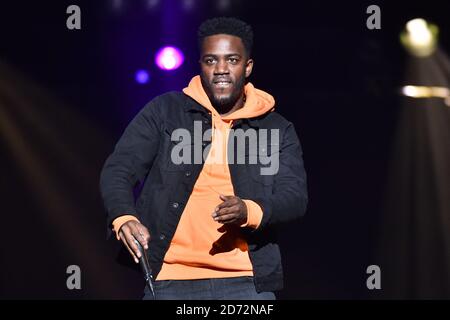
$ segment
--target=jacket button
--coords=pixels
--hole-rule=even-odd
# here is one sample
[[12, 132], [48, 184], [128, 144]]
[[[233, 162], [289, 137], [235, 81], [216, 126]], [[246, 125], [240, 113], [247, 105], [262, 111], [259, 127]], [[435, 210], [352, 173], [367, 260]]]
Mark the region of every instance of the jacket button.
[[206, 119], [202, 122], [204, 122], [204, 124], [209, 124], [209, 120]]
[[206, 147], [207, 145], [206, 141], [205, 143], [204, 141], [202, 144], [203, 147]]
[[186, 173], [185, 171], [185, 176], [188, 177], [192, 174], [190, 173], [192, 172], [188, 171]]
[[178, 209], [179, 204], [177, 202], [173, 202], [175, 203], [172, 203], [172, 207], [176, 209], [177, 207]]
[[160, 240], [164, 240], [165, 239], [165, 235], [163, 234], [162, 233], [159, 237]]

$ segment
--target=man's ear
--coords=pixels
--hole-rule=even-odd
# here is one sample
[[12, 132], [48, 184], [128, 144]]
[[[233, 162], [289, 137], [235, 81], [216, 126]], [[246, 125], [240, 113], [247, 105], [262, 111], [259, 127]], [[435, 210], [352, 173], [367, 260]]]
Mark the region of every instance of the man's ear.
[[247, 78], [251, 75], [253, 67], [253, 61], [252, 59], [248, 59], [246, 63], [245, 72], [245, 77]]

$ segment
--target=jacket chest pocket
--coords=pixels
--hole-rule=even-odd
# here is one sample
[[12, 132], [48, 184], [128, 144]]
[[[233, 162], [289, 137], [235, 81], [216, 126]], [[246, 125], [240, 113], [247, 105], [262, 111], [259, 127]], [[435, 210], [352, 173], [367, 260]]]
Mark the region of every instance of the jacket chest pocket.
[[265, 146], [261, 146], [259, 150], [250, 148], [246, 156], [246, 164], [250, 175], [253, 180], [257, 182], [266, 186], [272, 186], [274, 182], [274, 176], [278, 173], [279, 165], [279, 143], [270, 143]]
[[192, 132], [184, 128], [177, 128], [172, 124], [170, 123], [165, 125], [162, 144], [161, 153], [163, 153], [162, 160], [162, 166], [163, 170], [171, 172], [181, 171], [185, 170], [193, 164], [195, 151]]
[[185, 171], [190, 169], [194, 163], [194, 144], [190, 142], [186, 143], [180, 142], [176, 143], [172, 142], [169, 147], [164, 150], [165, 154], [162, 160], [162, 165], [163, 169], [170, 172]]

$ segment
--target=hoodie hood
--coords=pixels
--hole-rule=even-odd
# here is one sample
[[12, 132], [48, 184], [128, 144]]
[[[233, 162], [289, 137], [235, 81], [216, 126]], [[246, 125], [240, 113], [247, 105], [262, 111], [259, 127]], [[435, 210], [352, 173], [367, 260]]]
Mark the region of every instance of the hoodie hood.
[[246, 84], [244, 88], [246, 97], [246, 100], [243, 107], [226, 116], [221, 116], [212, 105], [201, 83], [200, 75], [197, 75], [192, 78], [188, 86], [182, 90], [185, 93], [211, 112], [213, 116], [218, 116], [223, 120], [234, 120], [248, 118], [253, 118], [274, 110], [275, 100], [271, 95], [261, 90], [257, 89], [250, 83]]

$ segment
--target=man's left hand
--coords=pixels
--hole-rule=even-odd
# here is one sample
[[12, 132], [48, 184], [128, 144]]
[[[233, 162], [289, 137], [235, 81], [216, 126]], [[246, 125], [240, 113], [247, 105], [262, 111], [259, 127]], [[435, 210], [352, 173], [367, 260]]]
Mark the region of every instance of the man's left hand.
[[217, 206], [215, 210], [212, 215], [215, 221], [224, 224], [233, 224], [242, 225], [247, 221], [247, 217], [248, 213], [246, 204], [243, 200], [236, 196], [230, 196], [220, 195], [220, 199], [224, 201]]

